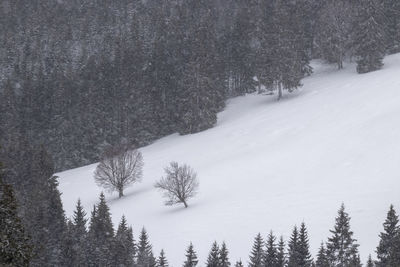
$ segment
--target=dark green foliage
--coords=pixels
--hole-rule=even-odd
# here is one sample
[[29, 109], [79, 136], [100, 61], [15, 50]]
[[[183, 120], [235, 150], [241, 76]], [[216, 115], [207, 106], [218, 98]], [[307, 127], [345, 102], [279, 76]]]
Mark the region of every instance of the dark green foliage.
[[91, 215], [89, 230], [88, 235], [88, 239], [90, 243], [89, 250], [89, 261], [90, 265], [95, 265], [106, 266], [112, 264], [112, 250], [114, 243], [114, 232], [113, 225], [111, 219], [111, 215], [103, 193], [100, 193], [100, 201], [94, 208]]
[[300, 262], [301, 255], [300, 252], [300, 246], [299, 233], [297, 227], [295, 226], [292, 232], [292, 234], [288, 243], [288, 267], [292, 267], [299, 266]]
[[353, 233], [350, 228], [350, 219], [349, 215], [345, 211], [344, 203], [338, 211], [338, 215], [335, 220], [336, 222], [333, 230], [330, 230], [333, 236], [329, 238], [327, 244], [327, 257], [331, 266], [350, 267], [357, 267], [361, 266], [360, 260], [358, 252], [358, 245], [353, 237]]
[[400, 2], [396, 0], [383, 0], [384, 6], [385, 28], [385, 35], [386, 51], [390, 54], [400, 52]]
[[165, 256], [164, 250], [161, 250], [160, 254], [157, 260], [157, 265], [155, 266], [160, 267], [168, 267], [169, 265], [167, 260]]
[[315, 266], [318, 267], [329, 267], [329, 261], [327, 257], [327, 253], [324, 244], [322, 243], [320, 247], [317, 255], [317, 259], [315, 263]]
[[[125, 216], [123, 216], [117, 230], [115, 237], [115, 242], [113, 248], [113, 264], [116, 266], [132, 266], [134, 262], [134, 258], [135, 256], [136, 250], [134, 242], [132, 228], [127, 226], [127, 222], [126, 221]], [[162, 266], [167, 266], [166, 264]]]
[[278, 266], [278, 251], [276, 243], [276, 238], [271, 231], [268, 236], [267, 239], [266, 244], [266, 248], [264, 256], [264, 266], [267, 267], [274, 267]]
[[375, 265], [371, 257], [371, 255], [369, 255], [368, 260], [366, 266], [367, 267], [374, 267]]
[[194, 250], [192, 243], [191, 242], [186, 251], [186, 259], [183, 265], [183, 267], [195, 267], [198, 263], [197, 255], [195, 251]]
[[260, 267], [264, 266], [264, 260], [263, 262], [264, 254], [264, 241], [260, 233], [259, 233], [255, 238], [254, 242], [250, 256], [249, 267]]
[[299, 236], [299, 247], [298, 247], [300, 259], [299, 257], [299, 267], [301, 266], [306, 267], [311, 267], [313, 262], [311, 254], [309, 248], [309, 241], [307, 229], [304, 222], [303, 222], [300, 227]]
[[5, 184], [2, 178], [2, 167], [0, 162], [0, 266], [28, 266], [32, 256], [32, 245], [26, 233], [18, 214], [17, 207], [17, 203], [12, 186]]
[[376, 265], [380, 267], [387, 266], [396, 266], [400, 265], [400, 230], [399, 219], [393, 206], [391, 205], [387, 214], [387, 218], [383, 224], [384, 232], [380, 232], [380, 239], [379, 244], [377, 248], [377, 255], [378, 261], [377, 259]]
[[358, 13], [355, 30], [355, 38], [354, 43], [355, 49], [355, 53], [357, 57], [357, 73], [366, 73], [380, 69], [383, 65], [383, 59], [385, 51], [384, 29], [383, 20], [384, 22], [383, 13], [383, 5], [381, 1], [377, 0], [361, 0], [361, 7]]
[[215, 243], [213, 243], [207, 259], [206, 266], [209, 267], [219, 267], [220, 265], [220, 260], [219, 256], [220, 256], [219, 252], [219, 247], [216, 241], [213, 242]]
[[219, 267], [229, 267], [231, 264], [228, 256], [229, 252], [226, 246], [225, 242], [223, 242], [221, 247], [219, 251]]
[[285, 243], [282, 236], [281, 235], [278, 245], [277, 263], [277, 267], [285, 267], [287, 262], [286, 258], [285, 247]]
[[153, 255], [152, 248], [152, 247], [148, 239], [147, 231], [143, 228], [140, 235], [138, 243], [137, 256], [136, 265], [139, 267], [151, 267], [155, 265], [155, 259]]

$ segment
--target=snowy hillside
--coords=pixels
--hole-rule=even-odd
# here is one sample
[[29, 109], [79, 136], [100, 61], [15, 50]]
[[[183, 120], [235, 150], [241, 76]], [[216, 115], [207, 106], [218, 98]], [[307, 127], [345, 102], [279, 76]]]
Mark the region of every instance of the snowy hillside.
[[[385, 58], [384, 70], [362, 75], [356, 74], [354, 65], [347, 65], [343, 71], [337, 71], [335, 67], [313, 62], [314, 74], [303, 81], [304, 85], [299, 91], [277, 102], [276, 96], [250, 95], [230, 100], [225, 111], [219, 114], [218, 123], [214, 128], [197, 134], [184, 136], [170, 135], [142, 149], [145, 164], [143, 182], [128, 189], [124, 198], [119, 200], [117, 194], [106, 194], [115, 225], [124, 213], [134, 229], [135, 240], [142, 226], [147, 228], [156, 256], [163, 247], [172, 266], [181, 266], [187, 245], [192, 241], [203, 266], [213, 241], [226, 242], [230, 251], [230, 259], [234, 261], [240, 258], [247, 263], [253, 239], [259, 231], [265, 236], [272, 229], [277, 236], [282, 234], [287, 241], [294, 225], [304, 221], [309, 229], [311, 247], [314, 257], [321, 242], [326, 240], [334, 224], [334, 218], [343, 201], [351, 217], [351, 226], [359, 243], [363, 263], [370, 252], [374, 253], [389, 205], [393, 203], [396, 209], [400, 209], [400, 54]], [[189, 164], [197, 171], [200, 182], [200, 194], [190, 202], [187, 210], [183, 206], [165, 207], [159, 192], [153, 188], [153, 183], [163, 175], [163, 168], [172, 160]], [[76, 201], [80, 198], [88, 213], [97, 200], [101, 189], [94, 184], [93, 174], [96, 164], [59, 173], [63, 204], [68, 216], [72, 214]]]

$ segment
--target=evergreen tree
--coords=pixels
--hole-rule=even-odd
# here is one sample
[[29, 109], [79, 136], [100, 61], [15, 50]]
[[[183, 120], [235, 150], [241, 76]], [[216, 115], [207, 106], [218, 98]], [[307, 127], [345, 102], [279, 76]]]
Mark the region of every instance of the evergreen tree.
[[278, 258], [278, 250], [276, 244], [276, 238], [271, 231], [268, 236], [267, 239], [266, 244], [266, 248], [264, 256], [264, 266], [269, 267], [273, 267], [277, 266]]
[[368, 260], [366, 266], [367, 267], [374, 267], [375, 265], [373, 261], [372, 260], [371, 255], [369, 255]]
[[277, 263], [277, 267], [285, 267], [286, 265], [286, 258], [285, 247], [285, 243], [282, 236], [281, 235], [278, 245]]
[[301, 266], [306, 267], [311, 267], [313, 262], [311, 254], [309, 250], [309, 240], [307, 230], [304, 222], [303, 222], [300, 227], [299, 236], [299, 257], [300, 255], [299, 262], [299, 267]]
[[235, 267], [244, 267], [244, 266], [241, 260], [240, 260], [235, 263]]
[[167, 260], [165, 256], [164, 250], [161, 250], [159, 257], [157, 261], [157, 265], [155, 266], [160, 267], [168, 267], [169, 265]]
[[366, 73], [380, 69], [383, 65], [382, 61], [384, 56], [385, 50], [384, 29], [382, 21], [383, 21], [383, 6], [381, 1], [375, 0], [363, 0], [361, 3], [361, 7], [358, 13], [358, 15], [355, 32], [355, 41], [354, 41], [356, 56], [358, 57], [357, 64], [357, 73]]
[[100, 201], [93, 210], [88, 234], [90, 243], [89, 254], [89, 261], [90, 265], [98, 265], [103, 266], [112, 265], [112, 249], [114, 245], [114, 232], [113, 225], [111, 219], [111, 215], [103, 193], [100, 193]]
[[329, 262], [327, 257], [327, 253], [325, 247], [323, 243], [322, 242], [318, 252], [317, 257], [317, 259], [315, 263], [315, 267], [329, 267]]
[[143, 227], [139, 238], [137, 256], [136, 265], [139, 267], [149, 267], [153, 266], [155, 261], [152, 250], [152, 247], [148, 239], [148, 236], [146, 231]]
[[300, 242], [299, 233], [297, 227], [295, 226], [292, 232], [292, 234], [288, 243], [288, 267], [292, 267], [299, 266], [301, 260], [300, 247]]
[[82, 207], [80, 199], [78, 199], [75, 211], [73, 216], [72, 223], [68, 228], [70, 229], [70, 233], [72, 240], [72, 245], [71, 266], [84, 266], [87, 262], [88, 249], [87, 230], [86, 225], [87, 221], [86, 217], [86, 213]]
[[219, 251], [219, 267], [229, 267], [231, 264], [228, 256], [229, 252], [226, 246], [225, 242], [223, 242], [221, 247]]
[[356, 267], [361, 266], [360, 260], [358, 252], [358, 245], [353, 237], [353, 233], [350, 229], [350, 219], [349, 215], [345, 211], [344, 203], [338, 211], [338, 215], [335, 220], [336, 222], [333, 230], [330, 230], [333, 236], [329, 238], [327, 244], [327, 257], [331, 266], [350, 267]]
[[0, 162], [0, 238], [0, 265], [5, 266], [28, 266], [32, 257], [32, 245], [26, 233], [23, 225], [18, 215], [17, 206], [17, 200], [15, 199], [14, 192], [11, 186], [4, 183], [2, 176], [2, 168]]
[[376, 263], [378, 267], [389, 266], [395, 266], [400, 265], [400, 231], [399, 218], [392, 204], [387, 214], [386, 220], [383, 224], [384, 232], [380, 232], [380, 239], [379, 244], [377, 248], [377, 257], [378, 259]]
[[250, 256], [249, 267], [260, 267], [264, 266], [263, 257], [264, 259], [264, 241], [260, 233], [255, 237], [255, 238], [252, 250]]
[[113, 249], [113, 264], [117, 266], [132, 266], [134, 262], [135, 250], [135, 246], [133, 237], [132, 228], [127, 226], [126, 218], [123, 216], [117, 230], [115, 237], [115, 243]]
[[390, 54], [396, 53], [400, 51], [400, 2], [396, 0], [383, 0], [384, 6], [385, 28], [385, 35], [386, 51]]
[[183, 267], [195, 267], [198, 263], [198, 261], [196, 253], [194, 250], [192, 243], [190, 243], [190, 244], [186, 251], [186, 259], [183, 265]]
[[216, 241], [213, 242], [215, 243], [213, 243], [207, 259], [206, 266], [209, 267], [219, 267], [220, 265], [220, 253], [219, 247]]

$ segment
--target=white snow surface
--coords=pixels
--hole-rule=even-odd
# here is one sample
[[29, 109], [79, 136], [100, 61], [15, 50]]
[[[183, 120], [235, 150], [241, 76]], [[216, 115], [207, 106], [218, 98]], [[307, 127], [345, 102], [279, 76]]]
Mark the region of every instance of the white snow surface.
[[[225, 110], [218, 115], [218, 122], [215, 127], [197, 134], [182, 136], [175, 134], [163, 138], [148, 146], [141, 148], [145, 162], [143, 182], [127, 189], [123, 198], [119, 199], [116, 193], [106, 193], [107, 202], [110, 206], [115, 228], [124, 214], [133, 228], [136, 241], [142, 226], [148, 231], [156, 256], [163, 247], [171, 266], [182, 266], [188, 244], [192, 241], [199, 257], [199, 266], [204, 266], [213, 241], [226, 241], [232, 262], [241, 259], [246, 264], [255, 235], [260, 232], [266, 237], [270, 230], [287, 241], [295, 224], [305, 222], [309, 230], [311, 250], [315, 258], [320, 243], [328, 238], [341, 203], [345, 203], [346, 209], [351, 217], [351, 227], [359, 243], [362, 260], [366, 261], [368, 254], [374, 255], [390, 203], [400, 212], [400, 54], [386, 57], [384, 69], [363, 75], [356, 74], [354, 64], [347, 64], [344, 70], [339, 71], [333, 66], [313, 61], [314, 75], [304, 79], [302, 88], [278, 101], [275, 96], [258, 95], [254, 94], [235, 98], [229, 101]], [[152, 186], [164, 173], [163, 169], [172, 160], [191, 165], [197, 171], [200, 184], [199, 196], [190, 201], [187, 209], [180, 205], [171, 207], [163, 205], [161, 194]], [[102, 190], [94, 183], [93, 174], [96, 164], [59, 173], [63, 204], [68, 217], [72, 216], [78, 197], [89, 215]]]

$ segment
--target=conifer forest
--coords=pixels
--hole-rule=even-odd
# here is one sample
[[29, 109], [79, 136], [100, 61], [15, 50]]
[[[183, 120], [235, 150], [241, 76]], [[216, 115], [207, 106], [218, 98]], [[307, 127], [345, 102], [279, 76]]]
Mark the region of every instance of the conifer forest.
[[0, 266], [201, 267], [400, 267], [400, 0], [0, 0]]

